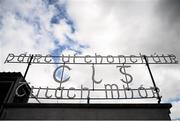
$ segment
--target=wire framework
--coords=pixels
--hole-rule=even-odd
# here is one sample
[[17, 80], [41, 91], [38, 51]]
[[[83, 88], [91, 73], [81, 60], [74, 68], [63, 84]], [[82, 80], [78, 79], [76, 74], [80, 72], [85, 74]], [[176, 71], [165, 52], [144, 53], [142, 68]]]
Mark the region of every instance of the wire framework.
[[[90, 64], [94, 67], [96, 64], [105, 65], [115, 64], [116, 65], [122, 64], [122, 68], [124, 68], [124, 73], [126, 73], [125, 67], [129, 67], [124, 65], [135, 64], [145, 64], [147, 67], [150, 76], [152, 81], [153, 87], [149, 88], [143, 88], [141, 87], [137, 89], [131, 89], [128, 85], [122, 89], [117, 88], [113, 89], [114, 85], [110, 85], [110, 89], [104, 88], [106, 89], [97, 89], [93, 86], [92, 90], [91, 88], [86, 89], [82, 88], [78, 89], [72, 88], [71, 89], [63, 88], [61, 86], [57, 88], [40, 88], [32, 87], [30, 91], [31, 92], [30, 97], [30, 98], [34, 98], [40, 103], [39, 99], [50, 99], [71, 100], [87, 100], [87, 103], [90, 103], [90, 100], [110, 100], [131, 99], [144, 99], [157, 98], [159, 103], [161, 102], [161, 98], [162, 98], [159, 93], [159, 89], [156, 85], [155, 81], [150, 68], [150, 64], [177, 64], [178, 62], [176, 58], [173, 54], [169, 55], [164, 55], [148, 56], [140, 54], [139, 56], [132, 55], [130, 56], [123, 56], [125, 55], [117, 56], [110, 56], [112, 55], [104, 56], [98, 55], [92, 56], [88, 55], [84, 56], [75, 56], [77, 55], [71, 56], [63, 56], [65, 55], [60, 56], [56, 56], [46, 55], [44, 56], [40, 54], [33, 54], [28, 56], [25, 54], [21, 54], [17, 56], [13, 54], [9, 54], [6, 59], [4, 63], [28, 63], [28, 65], [24, 75], [23, 80], [25, 80], [27, 74], [29, 69], [30, 65], [35, 64], [58, 64], [63, 65], [62, 68], [61, 82], [63, 80], [64, 70], [66, 66], [65, 65], [73, 64], [82, 65], [86, 64]], [[94, 92], [105, 92], [105, 97], [90, 97], [90, 94]], [[62, 93], [64, 91], [68, 92], [67, 93], [67, 97], [58, 96], [56, 95], [58, 91]], [[70, 91], [73, 91], [79, 93], [80, 97], [72, 96], [69, 95]], [[42, 91], [42, 89], [45, 93], [45, 97], [43, 97], [38, 95], [40, 91]], [[53, 97], [52, 95], [48, 96], [48, 91], [54, 91], [55, 95]], [[87, 97], [83, 97], [82, 94], [85, 91], [89, 92], [88, 93]], [[34, 95], [32, 90], [37, 90], [38, 94]], [[118, 96], [116, 97], [113, 96], [113, 92], [116, 91]], [[108, 98], [108, 92], [112, 93], [111, 94], [111, 98]], [[120, 93], [124, 93], [124, 97], [120, 97]], [[127, 96], [127, 92], [131, 93], [130, 97]], [[145, 96], [140, 92], [144, 91]], [[94, 79], [93, 82], [97, 83], [101, 83], [100, 82], [96, 82]], [[95, 70], [93, 69], [93, 76]], [[151, 92], [151, 93], [150, 97], [148, 94]]]

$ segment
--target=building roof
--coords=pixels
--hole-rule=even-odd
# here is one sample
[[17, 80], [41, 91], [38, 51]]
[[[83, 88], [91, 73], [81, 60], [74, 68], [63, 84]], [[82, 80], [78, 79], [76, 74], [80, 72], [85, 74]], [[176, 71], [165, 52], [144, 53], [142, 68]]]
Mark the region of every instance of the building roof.
[[12, 77], [10, 78], [22, 77], [22, 76], [21, 72], [0, 72], [0, 78], [3, 77]]

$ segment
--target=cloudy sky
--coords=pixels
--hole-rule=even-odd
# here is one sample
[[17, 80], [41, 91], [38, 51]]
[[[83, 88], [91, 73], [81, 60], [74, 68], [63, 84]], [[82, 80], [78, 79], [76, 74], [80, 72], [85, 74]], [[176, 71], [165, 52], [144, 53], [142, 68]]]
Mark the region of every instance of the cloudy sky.
[[[15, 71], [24, 73], [27, 65], [25, 64], [4, 64], [5, 59], [9, 53], [22, 54], [20, 53], [35, 54], [35, 53], [42, 54], [50, 54], [54, 55], [69, 54], [73, 54], [84, 55], [88, 54], [93, 55], [96, 53], [103, 55], [117, 55], [121, 54], [128, 55], [141, 53], [149, 55], [150, 54], [173, 54], [180, 58], [180, 47], [179, 49], [180, 41], [180, 0], [58, 0], [0, 0], [0, 67], [2, 72]], [[180, 110], [180, 79], [179, 75], [180, 71], [179, 65], [153, 65], [152, 68], [155, 79], [163, 97], [163, 102], [167, 103], [172, 103], [173, 107], [171, 110], [171, 117], [174, 119], [179, 118]], [[27, 81], [36, 86], [53, 86], [55, 82], [53, 81], [52, 76], [53, 71], [58, 65], [51, 65], [47, 66], [39, 65], [40, 66], [32, 65], [27, 76]], [[82, 70], [85, 72], [89, 71], [83, 67], [73, 67], [79, 69], [79, 73], [76, 71], [72, 72], [72, 76], [81, 76], [82, 80], [88, 79], [89, 74], [81, 74]], [[103, 71], [109, 74], [107, 78], [110, 80], [114, 78], [114, 73], [103, 69]], [[136, 69], [140, 72], [136, 75], [141, 79], [145, 79], [141, 76], [142, 70]], [[71, 82], [72, 85], [77, 86], [76, 82]], [[38, 75], [41, 80], [40, 83], [37, 79]], [[84, 84], [88, 84], [88, 82], [80, 81]], [[96, 77], [101, 79], [101, 75]]]

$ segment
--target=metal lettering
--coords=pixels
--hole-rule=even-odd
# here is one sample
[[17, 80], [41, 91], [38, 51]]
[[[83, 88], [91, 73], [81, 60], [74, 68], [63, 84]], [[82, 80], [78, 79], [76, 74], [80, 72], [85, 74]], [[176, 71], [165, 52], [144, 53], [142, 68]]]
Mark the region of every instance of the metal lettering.
[[[118, 55], [119, 63], [126, 63], [126, 57], [123, 55]], [[121, 58], [124, 58], [124, 62], [121, 62]]]
[[[56, 88], [55, 92], [55, 96], [58, 100], [59, 99], [63, 98], [63, 93], [64, 87], [60, 87], [62, 88]], [[61, 91], [61, 94], [58, 98], [57, 92], [58, 90]]]
[[75, 94], [72, 96], [70, 96], [69, 91], [72, 90], [76, 90], [74, 89], [76, 88], [73, 87], [69, 88], [69, 89], [67, 93], [67, 97], [71, 99], [75, 98], [76, 96], [76, 94]]
[[[15, 56], [15, 55], [11, 53], [9, 54], [8, 55], [4, 63], [7, 63], [13, 60]], [[10, 60], [9, 58], [10, 56]]]
[[90, 55], [86, 55], [84, 58], [84, 61], [87, 63], [91, 63], [92, 60], [89, 60], [88, 62], [87, 58], [91, 58], [91, 56]]
[[23, 62], [25, 57], [26, 57], [27, 51], [26, 53], [22, 54], [19, 55], [17, 59], [18, 61], [19, 62]]
[[[33, 58], [33, 63], [40, 64], [63, 64], [59, 66], [54, 70], [53, 75], [54, 80], [61, 85], [58, 88], [51, 88], [47, 87], [43, 88], [40, 87], [36, 88], [32, 85], [30, 90], [29, 89], [28, 83], [24, 82], [21, 80], [18, 81], [20, 82], [15, 90], [15, 96], [21, 97], [29, 95], [26, 91], [30, 91], [30, 99], [31, 98], [35, 98], [39, 103], [38, 99], [59, 99], [63, 100], [70, 99], [75, 99], [80, 100], [87, 99], [87, 103], [89, 104], [91, 98], [93, 100], [104, 99], [132, 99], [153, 98], [157, 98], [159, 104], [161, 100], [161, 96], [159, 94], [159, 88], [157, 88], [149, 66], [149, 64], [176, 64], [179, 62], [174, 54], [168, 55], [158, 55], [155, 53], [149, 56], [146, 56], [140, 53], [137, 56], [135, 55], [126, 56], [122, 55], [115, 56], [109, 55], [105, 56], [97, 55], [95, 52], [95, 56], [88, 55], [84, 56], [78, 55], [74, 54], [74, 56], [68, 55], [66, 56], [62, 54], [62, 56], [56, 56], [46, 55], [44, 56], [40, 54], [35, 54], [35, 56], [30, 56], [33, 54], [28, 54], [25, 52], [17, 56], [11, 53], [9, 53], [4, 63], [28, 63], [27, 70], [28, 70], [30, 64], [29, 61]], [[92, 64], [92, 82], [93, 88], [84, 87], [82, 84], [80, 88], [73, 88], [75, 87], [66, 88], [61, 84], [63, 84], [72, 78], [63, 71], [69, 71], [72, 69], [68, 66], [64, 64], [69, 64]], [[132, 66], [125, 66], [125, 64], [146, 64], [148, 68], [154, 87], [145, 88], [143, 85], [137, 87], [133, 87], [137, 85], [131, 84], [133, 81], [133, 77], [129, 71], [127, 74], [127, 70]], [[107, 65], [118, 64], [117, 68], [123, 78], [120, 78], [120, 81], [118, 83], [112, 84], [106, 82], [102, 83], [103, 79], [96, 79], [99, 72], [96, 72], [98, 68], [95, 68], [95, 64], [103, 65], [103, 64]], [[121, 89], [118, 88], [120, 82], [122, 85]], [[26, 71], [23, 78], [26, 78], [27, 71]], [[80, 83], [84, 83], [81, 79], [79, 82]], [[98, 95], [103, 92], [105, 95]], [[96, 86], [99, 88], [95, 88], [96, 84], [100, 84]], [[59, 61], [53, 61], [53, 59], [57, 60]], [[78, 85], [75, 86], [79, 87]], [[148, 60], [145, 59], [150, 59]]]
[[[151, 55], [152, 58], [155, 63], [162, 63], [160, 58], [155, 52], [154, 55]], [[156, 61], [156, 59], [157, 59], [157, 60]]]
[[[95, 63], [101, 63], [103, 62], [103, 57], [101, 55], [97, 55], [95, 52]], [[98, 58], [100, 58], [100, 61], [98, 62]]]
[[100, 84], [102, 82], [102, 78], [100, 81], [96, 81], [95, 78], [95, 68], [93, 63], [92, 68], [93, 72], [92, 70], [92, 76], [93, 88], [94, 89], [95, 82], [97, 84]]
[[73, 63], [77, 63], [75, 61], [76, 57], [76, 54], [74, 54], [73, 59]]
[[[24, 82], [20, 82], [20, 84], [16, 89], [15, 93], [18, 97], [22, 97], [26, 95], [26, 93], [24, 89], [19, 90], [21, 89], [20, 88], [29, 83]], [[19, 91], [23, 91], [22, 94], [19, 94]]]
[[38, 62], [36, 63], [40, 63], [40, 58], [41, 60], [42, 56], [41, 54], [35, 54], [34, 58], [33, 63]]
[[48, 87], [47, 87], [45, 95], [46, 98], [48, 99], [52, 97], [52, 95], [48, 96]]
[[41, 88], [40, 86], [37, 93], [35, 96], [37, 98], [38, 98]]
[[50, 63], [52, 60], [53, 59], [48, 60], [46, 59], [52, 56], [50, 55], [46, 55], [44, 59], [44, 60], [46, 63]]
[[56, 78], [56, 74], [58, 70], [59, 69], [63, 68], [64, 69], [65, 68], [69, 70], [70, 70], [72, 69], [68, 66], [64, 65], [57, 67], [54, 72], [53, 75], [54, 80], [59, 83], [60, 83], [60, 88], [61, 86], [61, 84], [68, 81], [70, 78], [70, 76], [67, 78], [63, 80], [63, 73], [61, 76], [61, 80], [59, 80]]
[[[117, 69], [118, 67], [120, 72], [120, 73], [124, 75], [126, 80], [120, 79], [121, 81], [127, 84], [127, 88], [129, 88], [129, 82], [130, 84], [133, 80], [133, 78], [130, 74], [126, 73], [126, 69], [124, 68], [129, 68], [131, 66], [126, 66], [122, 65], [124, 66], [117, 66]], [[128, 78], [127, 77], [129, 77], [129, 81]], [[119, 68], [119, 67], [120, 67], [121, 68]]]
[[84, 88], [82, 84], [81, 87], [81, 100], [83, 97], [83, 93], [85, 89], [88, 93], [87, 96], [87, 98], [90, 97], [90, 92], [89, 88], [85, 87]]
[[151, 97], [155, 97], [156, 92], [154, 87], [150, 87], [151, 91], [152, 91], [152, 95], [154, 96]]
[[38, 98], [41, 88], [42, 87], [39, 87], [36, 95], [33, 95], [34, 86], [32, 86], [31, 89], [31, 93], [30, 93], [32, 97]]
[[118, 98], [117, 96], [118, 99], [120, 97], [119, 90], [118, 86], [115, 84], [110, 84], [112, 85], [108, 84], [105, 84], [107, 85], [103, 85], [105, 86], [105, 90], [106, 98], [108, 98], [108, 96], [107, 91], [108, 93], [107, 86], [109, 86], [110, 87], [111, 95], [112, 98], [114, 98], [113, 91], [113, 86], [117, 87], [116, 88]]
[[[29, 63], [31, 59], [31, 58], [33, 55], [34, 54], [29, 54], [28, 58], [27, 59], [27, 63]], [[33, 56], [33, 58], [34, 58], [34, 57]]]
[[[143, 98], [148, 97], [148, 95], [147, 91], [143, 86], [142, 84], [138, 89], [138, 92], [141, 98], [142, 97]], [[145, 96], [142, 95], [141, 92], [143, 89], [145, 93]]]
[[142, 62], [143, 63], [144, 63], [143, 59], [144, 61], [144, 54], [143, 56], [140, 52], [139, 54]]
[[[116, 63], [125, 64], [136, 64], [136, 63], [140, 64], [144, 64], [144, 54], [143, 56], [140, 52], [138, 56], [134, 55], [127, 56], [123, 55], [114, 56], [110, 55], [106, 56], [97, 55], [95, 52], [95, 56], [88, 55], [84, 56], [76, 56], [76, 54], [73, 56], [68, 55], [66, 56], [62, 54], [62, 56], [55, 56], [47, 55], [43, 56], [40, 54], [35, 54], [35, 57], [34, 55], [32, 63], [49, 64], [60, 64], [64, 63], [77, 64], [92, 64], [90, 63], [97, 64], [118, 64]], [[155, 53], [153, 55], [147, 56], [146, 56], [150, 63], [148, 64], [162, 64], [160, 63], [167, 64], [177, 64], [178, 62], [175, 55], [171, 54], [166, 56], [163, 54], [160, 56]], [[11, 53], [8, 55], [4, 63], [27, 63], [29, 62], [32, 55], [32, 54], [27, 55], [27, 52], [26, 52], [17, 56]], [[57, 60], [60, 58], [63, 61], [52, 61], [52, 57], [53, 58]], [[106, 60], [106, 61], [103, 60], [107, 59]], [[80, 62], [75, 62], [78, 61]], [[169, 61], [171, 62], [168, 62]]]
[[68, 55], [68, 57], [66, 58], [68, 58], [65, 62], [65, 59], [63, 58], [65, 58], [63, 54], [62, 55], [62, 59], [63, 63], [68, 63], [70, 60], [70, 55]]
[[176, 61], [176, 56], [172, 54], [170, 55], [168, 55], [171, 61], [171, 63], [178, 63], [177, 59]]
[[[108, 55], [107, 58], [107, 62], [109, 63], [113, 63], [114, 61], [114, 57], [112, 55]], [[111, 57], [111, 61], [109, 60]]]
[[130, 91], [131, 93], [131, 99], [135, 98], [134, 97], [133, 90], [129, 88], [128, 88], [123, 85], [125, 98], [128, 98], [127, 93], [127, 91]]
[[137, 57], [134, 55], [132, 55], [130, 56], [130, 60], [132, 63], [136, 63], [137, 61], [137, 59], [134, 60], [132, 59]]

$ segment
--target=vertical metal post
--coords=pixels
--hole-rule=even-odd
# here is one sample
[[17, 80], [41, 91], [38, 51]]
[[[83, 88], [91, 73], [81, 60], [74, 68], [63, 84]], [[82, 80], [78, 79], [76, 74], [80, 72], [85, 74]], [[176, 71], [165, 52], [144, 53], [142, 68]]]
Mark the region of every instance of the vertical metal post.
[[87, 104], [90, 104], [90, 97], [88, 95], [87, 100]]
[[64, 75], [64, 69], [65, 63], [63, 63], [63, 69], [61, 75], [61, 81], [59, 89], [60, 88], [61, 89], [63, 77]]
[[[32, 55], [29, 62], [25, 72], [23, 78], [24, 81], [25, 79], [25, 78], [29, 69], [30, 66], [33, 58], [33, 55]], [[42, 103], [37, 99], [39, 98], [36, 98], [32, 93], [32, 96], [36, 99], [38, 103]], [[31, 91], [30, 89], [29, 91]]]
[[25, 78], [29, 69], [29, 68], [31, 64], [32, 58], [33, 60], [33, 55], [32, 55], [29, 62], [25, 72], [23, 78], [24, 81], [25, 79]]
[[152, 80], [153, 84], [155, 88], [156, 94], [157, 92], [158, 104], [160, 104], [161, 100], [161, 95], [160, 97], [159, 92], [155, 82], [151, 71], [149, 65], [148, 61], [146, 56], [144, 54], [144, 57], [148, 70]]
[[[31, 64], [33, 57], [33, 55], [32, 55], [29, 62], [25, 72], [23, 78], [23, 80], [25, 80], [27, 73]], [[40, 101], [32, 94], [32, 95], [40, 104]], [[29, 91], [31, 91], [30, 89]]]

